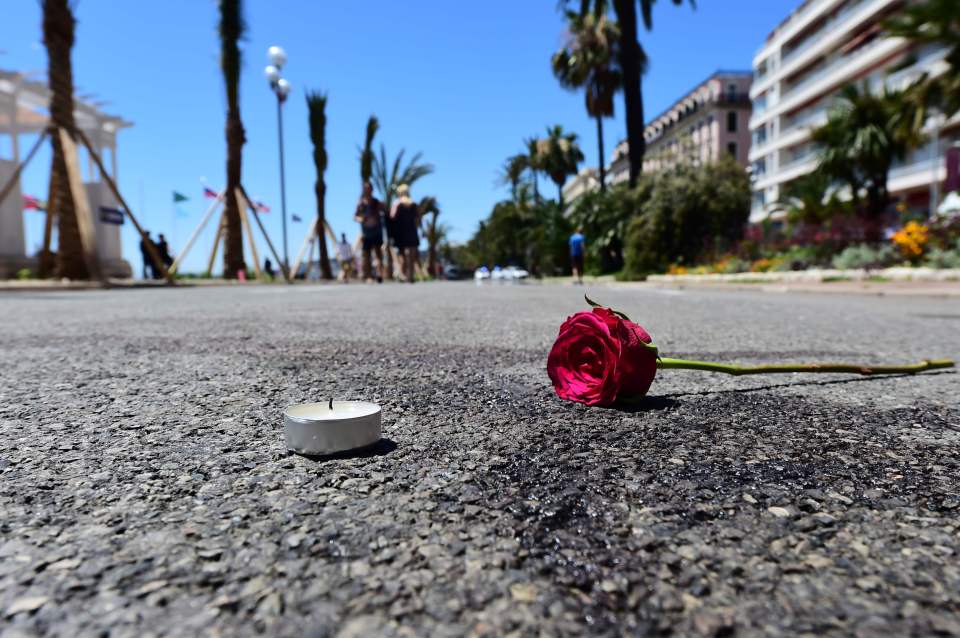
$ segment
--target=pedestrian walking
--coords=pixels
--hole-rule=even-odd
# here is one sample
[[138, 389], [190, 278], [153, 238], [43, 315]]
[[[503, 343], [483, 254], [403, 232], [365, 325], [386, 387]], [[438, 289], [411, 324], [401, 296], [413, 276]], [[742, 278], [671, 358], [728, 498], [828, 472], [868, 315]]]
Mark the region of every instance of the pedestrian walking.
[[144, 231], [144, 236], [140, 243], [140, 249], [142, 257], [142, 273], [143, 279], [155, 279], [155, 268], [152, 262], [148, 246], [148, 242], [152, 243], [149, 231]]
[[168, 269], [171, 266], [174, 260], [173, 256], [171, 254], [169, 246], [165, 236], [161, 233], [158, 237], [157, 247], [159, 254], [161, 260]]
[[401, 184], [397, 189], [398, 199], [390, 213], [390, 217], [394, 224], [394, 241], [399, 253], [401, 269], [404, 279], [412, 284], [415, 280], [415, 267], [418, 260], [419, 238], [418, 234], [419, 220], [419, 212], [416, 203], [411, 199], [409, 185]]
[[362, 236], [363, 276], [366, 281], [372, 281], [372, 257], [376, 256], [376, 280], [381, 284], [385, 275], [383, 259], [383, 222], [382, 217], [385, 211], [382, 203], [373, 196], [373, 190], [370, 182], [364, 182], [361, 198], [358, 202], [354, 219], [361, 225]]
[[275, 276], [275, 271], [271, 260], [267, 257], [265, 258], [263, 270], [264, 272], [270, 280], [273, 280]]
[[570, 252], [573, 275], [577, 284], [583, 284], [585, 241], [582, 228], [577, 228], [575, 232], [570, 236], [569, 241]]
[[338, 279], [346, 284], [353, 274], [353, 268], [355, 259], [352, 248], [346, 237], [346, 233], [342, 233], [341, 238], [337, 246], [337, 255], [340, 271]]

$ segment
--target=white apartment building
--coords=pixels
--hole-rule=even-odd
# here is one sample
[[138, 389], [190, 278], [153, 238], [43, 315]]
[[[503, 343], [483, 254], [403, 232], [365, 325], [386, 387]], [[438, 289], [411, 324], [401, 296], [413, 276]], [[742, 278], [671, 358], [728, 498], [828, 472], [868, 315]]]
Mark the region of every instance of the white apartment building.
[[[923, 72], [940, 73], [946, 70], [945, 50], [937, 47], [917, 47], [903, 39], [885, 36], [881, 22], [913, 0], [806, 0], [771, 33], [753, 61], [754, 77], [750, 93], [753, 104], [750, 126], [752, 141], [749, 157], [752, 169], [753, 187], [752, 221], [759, 221], [777, 212], [784, 189], [791, 181], [812, 171], [817, 165], [816, 150], [810, 140], [810, 131], [826, 121], [828, 109], [840, 89], [849, 83], [868, 81], [873, 88], [903, 88]], [[913, 207], [924, 210], [929, 204], [929, 188], [935, 179], [941, 181], [946, 177], [942, 150], [960, 140], [960, 120], [954, 118], [950, 122], [928, 125], [931, 141], [894, 166], [888, 183], [891, 194]]]

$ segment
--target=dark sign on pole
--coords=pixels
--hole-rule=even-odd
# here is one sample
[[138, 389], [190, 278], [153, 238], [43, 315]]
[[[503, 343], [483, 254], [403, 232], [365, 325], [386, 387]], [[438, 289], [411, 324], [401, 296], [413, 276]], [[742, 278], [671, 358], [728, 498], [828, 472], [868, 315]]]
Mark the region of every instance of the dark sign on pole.
[[123, 211], [119, 209], [102, 206], [99, 208], [100, 222], [115, 225], [123, 225], [124, 221], [124, 216]]
[[946, 173], [945, 192], [949, 193], [960, 189], [960, 147], [954, 146], [947, 150], [946, 155]]

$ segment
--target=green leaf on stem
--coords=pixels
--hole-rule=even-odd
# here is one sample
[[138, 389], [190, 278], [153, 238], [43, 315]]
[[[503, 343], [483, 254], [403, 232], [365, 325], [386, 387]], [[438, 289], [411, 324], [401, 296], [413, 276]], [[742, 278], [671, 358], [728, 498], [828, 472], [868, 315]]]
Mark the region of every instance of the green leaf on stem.
[[617, 316], [627, 321], [632, 321], [627, 315], [619, 311], [609, 307], [600, 304], [594, 301], [584, 294], [585, 301], [592, 307], [604, 308], [610, 311]]

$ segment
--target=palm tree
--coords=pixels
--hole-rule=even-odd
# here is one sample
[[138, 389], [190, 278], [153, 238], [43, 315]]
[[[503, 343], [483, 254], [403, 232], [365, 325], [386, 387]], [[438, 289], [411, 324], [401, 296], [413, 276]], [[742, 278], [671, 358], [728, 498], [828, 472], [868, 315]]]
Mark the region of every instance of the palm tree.
[[326, 117], [325, 112], [327, 98], [325, 94], [317, 92], [308, 92], [306, 96], [309, 118], [310, 135], [313, 146], [313, 156], [317, 174], [315, 185], [315, 190], [317, 201], [317, 218], [316, 229], [319, 245], [321, 277], [332, 281], [333, 277], [328, 257], [325, 230], [326, 226], [325, 215], [325, 186], [324, 175], [327, 167], [328, 159], [325, 144]]
[[498, 183], [505, 185], [509, 185], [511, 190], [511, 199], [516, 200], [517, 196], [518, 188], [523, 180], [524, 175], [529, 167], [528, 156], [524, 154], [517, 154], [507, 158], [498, 175]]
[[418, 180], [433, 172], [435, 167], [431, 164], [422, 162], [422, 152], [417, 152], [404, 166], [403, 161], [405, 149], [401, 150], [392, 162], [388, 162], [385, 146], [381, 144], [379, 157], [374, 157], [372, 185], [380, 194], [387, 212], [391, 209], [397, 186], [404, 184], [411, 186]]
[[778, 204], [784, 208], [787, 214], [787, 220], [794, 224], [798, 223], [814, 225], [827, 221], [841, 206], [830, 193], [833, 178], [823, 170], [815, 170], [790, 182], [783, 190], [783, 195]]
[[[48, 74], [51, 91], [50, 115], [53, 122], [71, 132], [75, 129], [71, 53], [74, 42], [76, 22], [68, 0], [42, 0], [44, 41], [48, 56]], [[91, 276], [85, 259], [74, 202], [67, 177], [65, 158], [59, 136], [56, 132], [51, 136], [53, 155], [51, 169], [51, 180], [56, 187], [48, 207], [57, 212], [59, 240], [57, 256], [57, 269], [59, 276], [74, 279], [86, 279]]]
[[[392, 163], [388, 162], [385, 146], [381, 144], [379, 157], [374, 157], [372, 184], [381, 196], [385, 209], [389, 215], [397, 187], [401, 184], [412, 186], [414, 182], [434, 171], [434, 165], [427, 163], [421, 163], [422, 153], [416, 153], [404, 167], [403, 162], [405, 149], [401, 149]], [[393, 276], [394, 266], [392, 250], [388, 249], [386, 253], [386, 269], [389, 277]], [[386, 231], [388, 242], [393, 233], [393, 226], [388, 217], [386, 225]]]
[[438, 225], [438, 218], [440, 211], [436, 198], [432, 196], [425, 196], [420, 201], [418, 205], [418, 211], [421, 216], [421, 224], [423, 224], [428, 214], [430, 218], [426, 225], [425, 234], [428, 245], [428, 273], [430, 277], [435, 277], [437, 260], [437, 246], [445, 235], [445, 230], [442, 225]]
[[245, 142], [245, 133], [239, 111], [239, 86], [241, 63], [241, 54], [238, 44], [245, 31], [241, 0], [219, 0], [220, 19], [219, 34], [221, 45], [221, 67], [225, 82], [227, 102], [226, 132], [227, 156], [226, 168], [224, 278], [231, 279], [236, 278], [239, 271], [245, 268], [239, 203], [236, 197], [236, 190], [241, 186], [242, 148]]
[[[642, 76], [645, 72], [648, 60], [646, 54], [638, 40], [637, 19], [637, 4], [639, 4], [643, 23], [647, 31], [652, 30], [652, 11], [656, 0], [612, 0], [614, 9], [620, 29], [619, 59], [622, 72], [630, 170], [629, 181], [631, 187], [635, 186], [637, 178], [641, 172], [646, 145], [643, 131], [645, 124], [642, 91]], [[606, 12], [607, 0], [581, 0], [581, 14], [587, 13], [592, 2], [596, 14]], [[685, 0], [670, 0], [674, 5], [681, 6]], [[695, 8], [695, 0], [689, 0], [691, 6]]]
[[908, 151], [922, 143], [923, 138], [916, 124], [915, 112], [904, 91], [884, 89], [882, 93], [872, 93], [866, 81], [862, 86], [848, 85], [842, 89], [830, 110], [827, 123], [812, 131], [812, 139], [819, 147], [819, 169], [835, 179], [843, 181], [849, 186], [854, 205], [858, 207], [860, 189], [866, 190], [865, 214], [877, 217], [885, 211], [889, 202], [887, 183], [890, 168], [895, 159], [904, 159]]
[[577, 143], [577, 135], [573, 133], [565, 133], [561, 125], [556, 125], [547, 129], [548, 136], [542, 141], [545, 148], [541, 153], [543, 170], [558, 187], [558, 201], [562, 210], [563, 200], [562, 188], [568, 175], [576, 175], [578, 164], [584, 160], [584, 156]]
[[922, 121], [926, 119], [926, 109], [935, 108], [949, 118], [960, 110], [960, 14], [956, 0], [926, 0], [920, 3], [910, 5], [887, 20], [884, 25], [892, 35], [904, 37], [920, 45], [933, 45], [947, 48], [946, 60], [951, 69], [935, 77], [924, 74], [914, 86], [911, 96], [920, 108], [916, 115]]
[[360, 153], [360, 163], [361, 181], [364, 183], [371, 181], [375, 156], [372, 147], [374, 138], [379, 128], [379, 122], [375, 115], [371, 115], [368, 120], [365, 135], [365, 141]]
[[618, 25], [607, 17], [605, 7], [601, 7], [604, 11], [581, 14], [570, 11], [566, 12], [570, 36], [565, 46], [552, 57], [553, 70], [561, 85], [570, 89], [585, 88], [586, 108], [588, 114], [596, 119], [599, 153], [598, 157], [600, 190], [605, 191], [605, 158], [603, 134], [603, 118], [614, 116], [614, 97], [623, 82], [618, 60], [618, 50], [620, 34]]
[[535, 202], [539, 203], [540, 199], [539, 186], [539, 173], [544, 170], [544, 164], [546, 148], [545, 141], [535, 137], [525, 139], [524, 143], [526, 147], [525, 164], [533, 180], [533, 197]]

